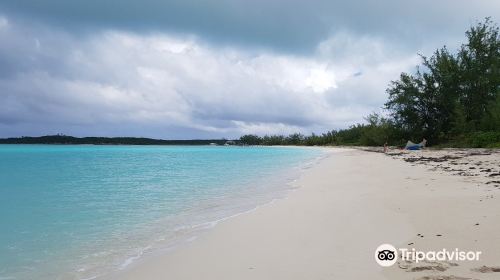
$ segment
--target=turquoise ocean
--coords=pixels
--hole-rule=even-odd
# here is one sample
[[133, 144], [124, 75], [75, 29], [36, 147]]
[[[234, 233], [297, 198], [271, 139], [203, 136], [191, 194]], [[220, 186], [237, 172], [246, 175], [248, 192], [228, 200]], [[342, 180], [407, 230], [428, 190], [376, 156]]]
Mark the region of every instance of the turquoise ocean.
[[299, 176], [301, 170], [309, 167], [326, 154], [319, 148], [277, 147], [193, 146], [113, 146], [73, 145], [0, 145], [0, 280], [11, 279], [97, 279], [124, 268], [145, 256], [165, 252], [180, 244], [194, 240], [199, 233], [214, 226], [217, 222], [282, 197], [291, 189], [290, 183]]

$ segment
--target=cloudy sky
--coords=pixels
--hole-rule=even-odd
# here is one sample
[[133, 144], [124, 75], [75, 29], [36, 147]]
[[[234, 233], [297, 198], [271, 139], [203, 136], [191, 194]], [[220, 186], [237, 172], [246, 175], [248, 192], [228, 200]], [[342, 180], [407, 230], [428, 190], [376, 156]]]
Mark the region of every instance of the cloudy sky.
[[0, 5], [0, 137], [29, 135], [33, 136], [60, 133], [78, 136], [140, 136], [171, 139], [237, 137], [246, 133], [264, 134], [301, 132], [306, 133], [342, 128], [360, 121], [371, 112], [379, 112], [386, 98], [385, 87], [403, 71], [413, 71], [419, 62], [418, 53], [431, 54], [433, 50], [445, 44], [454, 50], [464, 41], [464, 31], [472, 24], [490, 15], [495, 23], [500, 21], [500, 2], [495, 0], [423, 0], [414, 2], [397, 0], [357, 0], [345, 1], [323, 0], [133, 0], [94, 0], [78, 1], [56, 0], [1, 0]]

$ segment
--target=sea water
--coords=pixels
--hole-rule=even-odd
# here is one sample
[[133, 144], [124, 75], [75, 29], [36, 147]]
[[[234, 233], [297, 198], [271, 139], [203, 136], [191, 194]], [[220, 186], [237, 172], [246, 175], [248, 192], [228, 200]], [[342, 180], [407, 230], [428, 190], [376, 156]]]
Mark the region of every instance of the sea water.
[[283, 196], [289, 187], [287, 183], [298, 175], [298, 170], [324, 154], [323, 149], [288, 147], [180, 146], [104, 146], [82, 145], [0, 145], [0, 279], [96, 279], [126, 267], [144, 255], [171, 248], [181, 243], [194, 239], [199, 232], [213, 226], [217, 221], [254, 208], [259, 205]]

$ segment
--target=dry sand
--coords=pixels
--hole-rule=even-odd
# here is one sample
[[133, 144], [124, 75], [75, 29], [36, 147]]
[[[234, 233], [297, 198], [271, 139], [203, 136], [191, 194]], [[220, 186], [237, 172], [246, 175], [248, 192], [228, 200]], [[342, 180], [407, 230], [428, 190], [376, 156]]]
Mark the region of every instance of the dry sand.
[[[283, 199], [222, 222], [193, 241], [167, 254], [149, 257], [114, 276], [114, 279], [215, 279], [219, 280], [230, 279], [400, 279], [500, 279], [500, 251], [500, 181], [500, 176], [492, 175], [500, 172], [500, 153], [473, 154], [469, 151], [420, 151], [409, 153], [392, 152], [388, 155], [351, 149], [331, 149], [331, 155], [305, 172], [295, 184], [298, 188]], [[382, 243], [389, 243], [395, 246], [427, 250], [456, 249], [482, 251], [481, 261], [410, 263], [400, 261], [390, 268], [383, 268], [377, 265], [374, 258], [375, 249]]]

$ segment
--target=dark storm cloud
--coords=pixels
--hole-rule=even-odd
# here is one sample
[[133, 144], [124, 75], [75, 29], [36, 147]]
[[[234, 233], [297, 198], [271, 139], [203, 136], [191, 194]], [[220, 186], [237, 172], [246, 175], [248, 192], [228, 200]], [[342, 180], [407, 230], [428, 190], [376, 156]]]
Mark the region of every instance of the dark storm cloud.
[[193, 33], [213, 42], [231, 43], [291, 51], [313, 51], [318, 43], [331, 35], [344, 30], [356, 35], [370, 34], [374, 36], [381, 36], [404, 47], [421, 46], [425, 40], [437, 40], [444, 35], [446, 37], [461, 35], [464, 29], [472, 22], [487, 16], [500, 16], [500, 4], [496, 1], [481, 0], [477, 1], [460, 0], [448, 1], [425, 0], [421, 1], [379, 0], [365, 0], [343, 1], [319, 0], [310, 1], [294, 0], [215, 0], [211, 1], [205, 0], [147, 0], [137, 1], [115, 0], [94, 0], [78, 1], [56, 0], [49, 1], [23, 0], [8, 0], [0, 2], [0, 9], [29, 18], [42, 20], [67, 28], [81, 29], [118, 28], [140, 31], [149, 30], [188, 33]]

